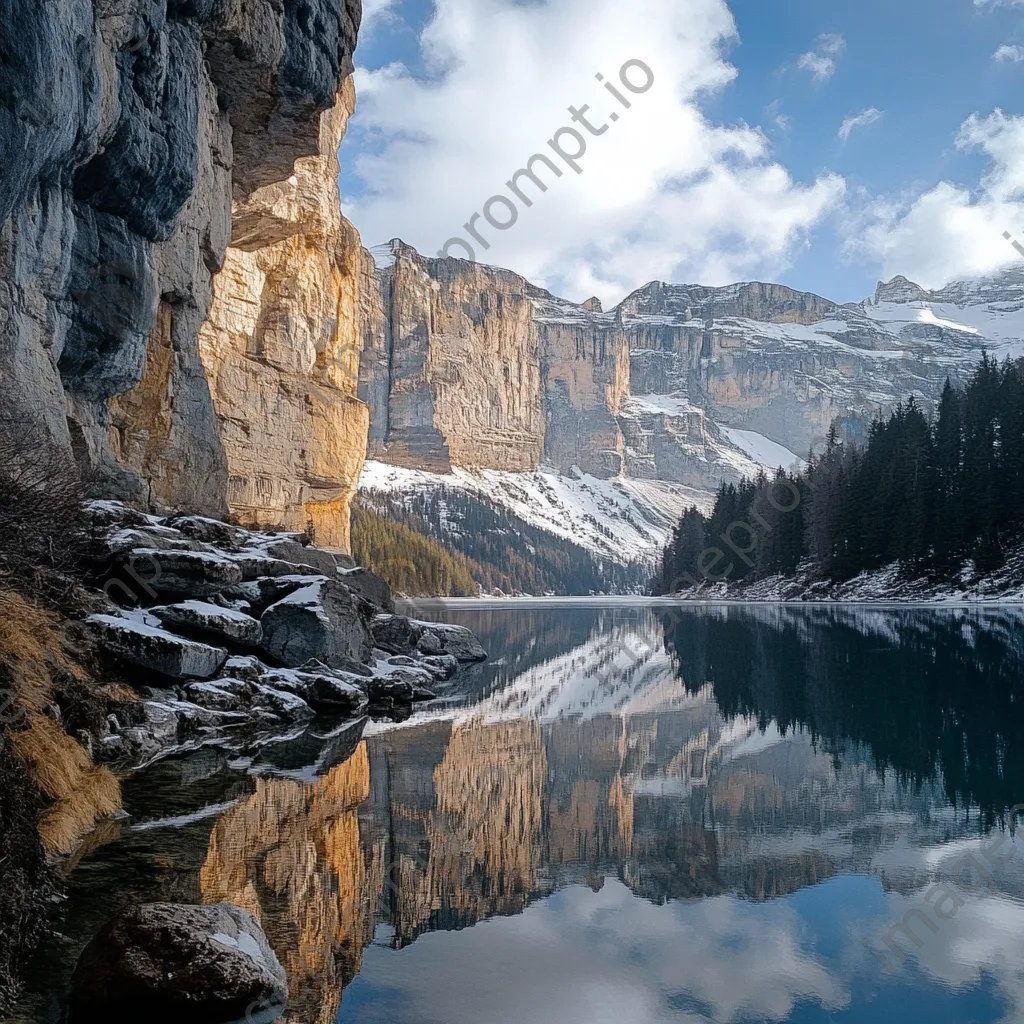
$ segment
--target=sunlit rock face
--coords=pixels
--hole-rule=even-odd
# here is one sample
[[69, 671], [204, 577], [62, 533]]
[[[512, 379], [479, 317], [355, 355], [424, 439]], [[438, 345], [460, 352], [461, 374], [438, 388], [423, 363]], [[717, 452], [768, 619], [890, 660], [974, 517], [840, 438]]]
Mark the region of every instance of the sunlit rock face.
[[365, 454], [369, 410], [356, 396], [358, 373], [358, 298], [365, 257], [355, 230], [340, 214], [337, 151], [356, 98], [349, 78], [334, 108], [321, 116], [318, 155], [298, 159], [288, 180], [268, 185], [235, 203], [231, 244], [215, 282], [209, 317], [200, 332], [199, 349], [209, 382], [228, 469], [227, 501], [230, 511], [244, 522], [302, 528], [311, 522], [321, 545], [349, 548], [349, 509]]
[[[292, 521], [294, 500], [309, 506], [299, 517], [321, 519], [329, 539], [345, 542], [344, 508], [361, 449], [362, 414], [345, 379], [330, 369], [352, 326], [361, 255], [355, 235], [338, 216], [332, 159], [321, 157], [340, 136], [352, 93], [337, 94], [350, 74], [360, 12], [358, 0], [197, 0], [58, 1], [42, 5], [8, 5], [0, 14], [0, 38], [23, 40], [0, 69], [0, 405], [5, 416], [39, 423], [56, 443], [73, 451], [102, 494], [219, 513], [249, 504]], [[238, 283], [263, 274], [259, 305], [264, 320], [291, 312], [289, 297], [298, 300], [296, 338], [281, 328], [267, 343], [275, 373], [297, 377], [273, 381], [269, 369], [248, 401], [261, 410], [231, 430], [225, 426], [244, 396], [215, 400], [197, 340], [214, 296], [214, 282], [232, 238], [243, 251], [277, 247], [261, 261], [231, 260], [217, 296], [251, 298]], [[251, 454], [237, 434], [250, 426], [253, 445], [265, 442], [266, 403], [280, 403], [293, 448], [308, 445], [307, 459], [269, 486], [250, 471]], [[246, 318], [215, 308], [226, 329]], [[325, 331], [320, 308], [347, 326]], [[255, 385], [259, 372], [234, 375], [235, 384]], [[292, 297], [307, 285], [315, 295], [304, 302]], [[293, 412], [309, 398], [305, 424]]]
[[544, 432], [539, 342], [532, 320], [531, 286], [517, 274], [463, 261], [426, 259], [397, 240], [389, 245], [377, 275], [378, 297], [366, 305], [365, 351], [360, 393], [371, 409], [370, 451], [399, 465], [445, 471], [453, 465], [514, 470], [536, 470], [543, 454]]
[[566, 475], [577, 469], [599, 478], [629, 477], [715, 491], [719, 484], [796, 462], [823, 441], [833, 423], [848, 437], [863, 438], [873, 418], [913, 394], [926, 407], [938, 397], [946, 376], [964, 377], [984, 350], [1014, 357], [1024, 351], [1024, 273], [1014, 268], [991, 280], [958, 284], [930, 293], [901, 278], [880, 285], [874, 298], [846, 305], [778, 284], [748, 283], [715, 288], [654, 282], [635, 291], [607, 313], [595, 299], [579, 304], [558, 298], [509, 272], [454, 259], [427, 259], [397, 240], [378, 250], [377, 290], [366, 303], [360, 395], [371, 407], [370, 457], [402, 466], [445, 472], [450, 468], [530, 471], [540, 465]]

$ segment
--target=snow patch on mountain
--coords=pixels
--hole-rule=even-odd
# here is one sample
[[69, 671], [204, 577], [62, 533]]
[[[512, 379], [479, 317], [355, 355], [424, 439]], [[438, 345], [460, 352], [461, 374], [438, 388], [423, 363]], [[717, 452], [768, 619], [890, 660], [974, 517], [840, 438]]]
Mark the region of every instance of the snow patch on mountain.
[[801, 470], [806, 466], [805, 462], [789, 449], [754, 431], [721, 427], [721, 431], [735, 446], [739, 448], [758, 465], [768, 471], [780, 468], [787, 470]]
[[570, 477], [549, 472], [517, 473], [493, 470], [473, 471], [455, 468], [450, 475], [398, 467], [371, 460], [366, 462], [360, 481], [360, 490], [402, 493], [445, 487], [474, 493], [506, 508], [531, 525], [577, 544], [598, 556], [622, 564], [633, 562], [653, 563], [683, 511], [692, 504], [709, 512], [714, 498], [706, 492], [663, 481], [627, 479], [603, 480], [581, 473]]

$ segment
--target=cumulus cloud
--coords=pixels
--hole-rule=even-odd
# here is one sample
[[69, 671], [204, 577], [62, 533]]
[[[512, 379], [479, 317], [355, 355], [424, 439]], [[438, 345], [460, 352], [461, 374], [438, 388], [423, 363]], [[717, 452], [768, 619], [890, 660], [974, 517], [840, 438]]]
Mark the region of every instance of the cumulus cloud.
[[839, 138], [846, 141], [855, 129], [869, 126], [877, 121], [883, 116], [883, 112], [874, 107], [869, 107], [857, 115], [848, 117], [843, 120], [838, 133]]
[[1024, 61], [1024, 46], [1004, 44], [999, 47], [993, 55], [993, 59], [1000, 62], [1017, 62]]
[[[626, 20], [613, 0], [555, 0], [530, 4], [515, 0], [437, 0], [435, 16], [419, 38], [426, 74], [417, 79], [402, 64], [358, 72], [360, 153], [351, 167], [366, 189], [345, 208], [369, 245], [398, 236], [432, 256], [454, 235], [469, 239], [479, 260], [507, 267], [577, 300], [595, 293], [608, 303], [654, 278], [720, 284], [745, 277], [779, 275], [812, 229], [843, 196], [844, 181], [832, 173], [799, 183], [772, 156], [766, 133], [745, 124], [716, 124], [705, 115], [701, 103], [736, 77], [724, 54], [736, 37], [735, 23], [724, 0], [637, 0]], [[463, 225], [494, 196], [513, 197], [506, 183], [537, 152], [552, 160], [555, 171], [541, 161], [533, 165], [547, 192], [522, 177], [518, 183], [529, 201], [491, 204], [492, 217], [516, 222], [503, 231], [480, 219], [475, 225], [486, 244], [471, 239]], [[619, 72], [631, 60], [647, 64], [655, 80], [647, 91], [630, 93]], [[551, 139], [571, 154], [578, 144], [570, 134], [555, 135], [564, 126], [577, 131], [586, 148], [576, 170], [552, 150]], [[636, 63], [624, 69], [634, 88], [646, 85], [645, 72]], [[600, 136], [571, 121], [570, 105], [582, 110]], [[630, 104], [628, 110], [605, 86], [612, 85]]]
[[980, 151], [988, 158], [989, 166], [974, 189], [945, 180], [923, 193], [867, 201], [848, 227], [848, 254], [878, 261], [886, 278], [902, 273], [928, 288], [937, 288], [957, 278], [972, 277], [995, 272], [1021, 258], [1003, 238], [1004, 231], [1019, 231], [1024, 223], [1024, 116], [1013, 117], [998, 109], [985, 118], [974, 114], [961, 126], [955, 141], [960, 151]]
[[837, 58], [845, 49], [845, 39], [839, 34], [828, 33], [819, 36], [813, 49], [801, 55], [796, 63], [798, 67], [811, 73], [816, 82], [824, 82], [835, 74], [837, 67]]
[[362, 7], [362, 19], [360, 29], [362, 36], [371, 30], [379, 23], [393, 17], [393, 10], [397, 0], [363, 0]]

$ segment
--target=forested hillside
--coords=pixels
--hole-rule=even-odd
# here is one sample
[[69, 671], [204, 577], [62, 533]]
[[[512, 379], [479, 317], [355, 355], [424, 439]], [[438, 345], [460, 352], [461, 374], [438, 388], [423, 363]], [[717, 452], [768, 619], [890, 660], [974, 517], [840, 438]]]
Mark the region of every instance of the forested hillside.
[[365, 513], [376, 513], [375, 528], [393, 531], [386, 543], [387, 558], [397, 565], [410, 561], [406, 546], [414, 543], [412, 537], [427, 538], [459, 562], [487, 594], [574, 595], [640, 592], [649, 580], [650, 564], [621, 565], [600, 559], [582, 547], [526, 523], [509, 510], [480, 497], [451, 487], [402, 494], [369, 489], [360, 492], [359, 513], [353, 518], [353, 553], [357, 560], [385, 576], [398, 589], [408, 593], [382, 565], [377, 547], [361, 547], [360, 533], [365, 539]]
[[710, 519], [691, 509], [684, 514], [666, 549], [654, 590], [659, 593], [677, 592], [710, 582], [748, 583], [799, 571], [807, 578], [844, 582], [862, 573], [896, 565], [902, 577], [946, 581], [997, 571], [1020, 541], [1024, 524], [1024, 359], [999, 365], [984, 354], [965, 388], [955, 388], [947, 381], [935, 416], [929, 419], [912, 398], [872, 425], [866, 447], [842, 444], [833, 428], [824, 451], [799, 475], [781, 474], [721, 487]]

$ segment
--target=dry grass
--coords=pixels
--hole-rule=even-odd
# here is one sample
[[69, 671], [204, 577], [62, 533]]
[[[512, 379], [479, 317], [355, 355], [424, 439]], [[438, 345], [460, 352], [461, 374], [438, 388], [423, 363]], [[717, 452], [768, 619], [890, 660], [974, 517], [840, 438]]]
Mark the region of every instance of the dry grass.
[[39, 822], [39, 835], [48, 854], [69, 855], [96, 822], [116, 812], [121, 806], [120, 784], [107, 769], [94, 765], [87, 751], [44, 712], [52, 702], [55, 685], [86, 684], [88, 674], [63, 648], [59, 615], [13, 591], [0, 590], [0, 678], [8, 683], [23, 714], [6, 734], [12, 750], [48, 802]]
[[21, 706], [30, 711], [41, 711], [50, 699], [54, 677], [63, 673], [80, 682], [85, 681], [86, 673], [63, 649], [59, 616], [43, 606], [9, 590], [0, 590], [0, 667], [12, 680], [16, 696]]
[[57, 723], [44, 715], [30, 714], [27, 728], [9, 734], [13, 752], [26, 767], [39, 789], [51, 802], [39, 821], [40, 836], [47, 853], [67, 856], [97, 821], [115, 813], [121, 806], [120, 783], [106, 768], [95, 766], [85, 749], [65, 733]]

